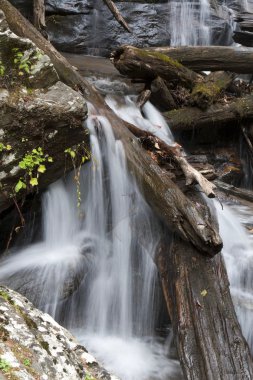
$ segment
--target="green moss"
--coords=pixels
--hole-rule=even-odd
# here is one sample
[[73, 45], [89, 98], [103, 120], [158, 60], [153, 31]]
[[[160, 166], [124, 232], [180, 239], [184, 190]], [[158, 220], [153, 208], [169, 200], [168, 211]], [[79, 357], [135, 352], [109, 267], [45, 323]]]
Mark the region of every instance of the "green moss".
[[42, 348], [47, 351], [47, 353], [51, 355], [49, 348], [49, 346], [48, 342], [44, 341], [45, 340], [40, 340], [39, 342]]
[[180, 69], [184, 68], [184, 66], [178, 62], [179, 61], [174, 60], [168, 56], [163, 54], [159, 52], [154, 51], [150, 51], [146, 50], [136, 49], [138, 51], [138, 55], [141, 56], [146, 57], [150, 57], [158, 59], [163, 61]]

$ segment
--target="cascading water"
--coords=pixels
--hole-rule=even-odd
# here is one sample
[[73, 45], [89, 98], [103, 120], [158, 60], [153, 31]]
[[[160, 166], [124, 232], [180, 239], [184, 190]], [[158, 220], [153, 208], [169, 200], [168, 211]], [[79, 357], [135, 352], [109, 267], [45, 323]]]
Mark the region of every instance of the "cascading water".
[[108, 368], [123, 379], [129, 380], [140, 379], [164, 379], [180, 378], [179, 364], [167, 358], [168, 350], [154, 338], [154, 331], [157, 311], [159, 307], [159, 296], [156, 267], [152, 261], [160, 238], [160, 226], [144, 200], [135, 183], [128, 174], [122, 143], [115, 138], [107, 118], [95, 115], [95, 109], [90, 105], [90, 116], [87, 122], [90, 133], [92, 152], [92, 162], [86, 165], [81, 172], [80, 184], [83, 200], [80, 209], [76, 211], [76, 188], [71, 176], [65, 185], [61, 180], [51, 186], [43, 200], [44, 232], [43, 242], [33, 245], [19, 252], [15, 252], [1, 263], [0, 276], [1, 282], [23, 293], [39, 307], [49, 313], [56, 319], [72, 330], [75, 334]]
[[208, 0], [194, 0], [196, 1], [185, 0], [179, 1], [175, 0], [173, 1], [169, 1], [170, 21], [169, 20], [170, 43], [171, 46], [202, 45], [209, 45], [211, 37], [209, 22], [210, 22], [210, 4]]

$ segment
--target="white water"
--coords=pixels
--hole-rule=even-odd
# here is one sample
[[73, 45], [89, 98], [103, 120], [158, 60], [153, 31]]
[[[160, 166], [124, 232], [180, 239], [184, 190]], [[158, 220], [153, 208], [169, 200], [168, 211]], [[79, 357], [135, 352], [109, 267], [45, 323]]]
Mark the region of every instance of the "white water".
[[171, 39], [170, 44], [171, 46], [202, 45], [209, 45], [210, 43], [211, 35], [209, 23], [210, 21], [210, 5], [208, 0], [196, 0], [192, 1], [188, 0], [183, 0], [179, 1], [175, 0], [168, 3], [170, 14], [169, 26], [170, 38]]
[[252, 237], [246, 230], [241, 223], [252, 221], [252, 210], [246, 207], [238, 206], [229, 207], [223, 204], [223, 209], [221, 209], [221, 205], [216, 202], [215, 205], [218, 215], [220, 232], [222, 237], [224, 246], [223, 253], [230, 282], [230, 288], [238, 318], [242, 328], [243, 333], [250, 346], [252, 353], [253, 351], [253, 241]]
[[81, 191], [83, 199], [80, 210], [76, 210], [76, 187], [71, 177], [66, 185], [61, 180], [50, 187], [43, 201], [44, 237], [41, 243], [32, 245], [2, 261], [0, 268], [0, 277], [1, 281], [24, 294], [38, 306], [75, 332], [81, 342], [104, 363], [106, 367], [125, 380], [167, 379], [180, 378], [180, 370], [178, 362], [168, 359], [169, 345], [155, 339], [155, 328], [159, 306], [159, 295], [156, 268], [152, 260], [160, 237], [160, 226], [127, 171], [123, 146], [121, 142], [115, 139], [107, 118], [96, 116], [94, 108], [90, 105], [90, 116], [87, 123], [91, 135], [92, 161], [81, 172]]

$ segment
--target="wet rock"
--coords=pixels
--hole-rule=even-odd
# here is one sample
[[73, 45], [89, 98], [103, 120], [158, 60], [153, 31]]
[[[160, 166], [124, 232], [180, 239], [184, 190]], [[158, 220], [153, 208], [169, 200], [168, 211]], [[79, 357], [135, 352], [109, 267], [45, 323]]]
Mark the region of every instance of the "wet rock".
[[90, 355], [84, 347], [80, 345], [72, 334], [58, 324], [48, 315], [38, 310], [24, 297], [10, 289], [0, 286], [0, 355], [0, 378], [8, 380], [12, 379], [19, 380], [84, 380], [85, 378], [94, 379], [116, 380], [117, 378], [111, 375], [100, 366], [92, 355]]
[[62, 176], [68, 171], [73, 169], [73, 163], [70, 156], [67, 160], [65, 150], [70, 148], [76, 152], [80, 164], [81, 158], [88, 149], [88, 137], [82, 124], [87, 114], [87, 109], [85, 101], [82, 96], [63, 83], [59, 81], [58, 75], [49, 58], [29, 40], [18, 37], [10, 30], [3, 13], [0, 11], [0, 57], [3, 73], [0, 77], [0, 115], [1, 119], [0, 134], [0, 182], [1, 186], [0, 203], [0, 212], [13, 204], [12, 199], [14, 195], [17, 199], [22, 195], [26, 195], [36, 189], [42, 189]]
[[[102, 0], [76, 0], [72, 1], [66, 0], [46, 0], [46, 14], [47, 32], [52, 43], [59, 49], [66, 52], [74, 52], [86, 54], [109, 56], [110, 52], [119, 45], [126, 44], [131, 44], [138, 47], [153, 46], [160, 46], [169, 45], [170, 41], [170, 35], [169, 31], [170, 19], [176, 15], [170, 14], [169, 2], [165, 0], [156, 1], [152, 0], [147, 0], [117, 1], [117, 6], [119, 10], [128, 23], [133, 32], [132, 34], [127, 33], [116, 21], [109, 10], [105, 5]], [[212, 10], [210, 23], [212, 31], [212, 43], [215, 44], [227, 45], [232, 43], [232, 14], [234, 10], [242, 10], [241, 2], [238, 0], [232, 0], [224, 6], [223, 1], [211, 0]], [[11, 2], [29, 17], [32, 10], [30, 1], [11, 0]]]

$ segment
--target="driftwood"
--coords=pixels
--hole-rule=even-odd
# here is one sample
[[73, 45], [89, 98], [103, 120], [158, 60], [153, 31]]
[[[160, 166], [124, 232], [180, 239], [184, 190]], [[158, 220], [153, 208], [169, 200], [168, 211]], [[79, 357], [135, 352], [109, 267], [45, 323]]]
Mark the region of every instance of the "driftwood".
[[178, 144], [171, 146], [168, 145], [153, 134], [142, 130], [133, 125], [128, 123], [127, 126], [130, 131], [138, 138], [147, 139], [155, 148], [160, 149], [170, 157], [176, 162], [183, 172], [186, 179], [186, 186], [198, 183], [200, 187], [203, 192], [210, 198], [214, 198], [215, 196], [214, 190], [216, 186], [205, 178], [203, 175], [189, 164], [185, 156], [181, 146]]
[[111, 56], [111, 61], [121, 74], [126, 75], [131, 78], [143, 79], [147, 81], [151, 81], [155, 79], [159, 76], [166, 81], [175, 83], [176, 84], [180, 84], [191, 89], [197, 81], [202, 81], [202, 76], [188, 69], [178, 62], [162, 54], [155, 52], [137, 48], [127, 45], [119, 48], [114, 51]]
[[[168, 177], [147, 154], [143, 151], [133, 135], [128, 131], [124, 122], [114, 115], [94, 89], [75, 72], [67, 61], [46, 41], [41, 37], [25, 19], [5, 0], [0, 0], [0, 6], [5, 12], [16, 31], [31, 39], [50, 56], [56, 67], [60, 76], [66, 83], [81, 89], [88, 99], [97, 108], [97, 112], [106, 117], [111, 122], [115, 135], [119, 137], [124, 145], [129, 168], [139, 182], [150, 205], [165, 222], [167, 226], [182, 236], [188, 243], [180, 247], [174, 254], [173, 273], [179, 275], [183, 269], [186, 273], [190, 273], [197, 283], [201, 279], [199, 287], [202, 291], [203, 283], [212, 286], [213, 292], [210, 308], [206, 308], [202, 314], [200, 328], [195, 332], [202, 330], [202, 335], [206, 342], [210, 335], [210, 351], [206, 350], [200, 339], [197, 339], [198, 347], [197, 354], [193, 353], [186, 358], [184, 349], [179, 350], [180, 360], [187, 379], [205, 379], [209, 380], [224, 379], [231, 379], [231, 366], [233, 366], [233, 375], [235, 379], [238, 365], [242, 366], [237, 379], [244, 379], [241, 374], [248, 373], [250, 379], [252, 372], [252, 362], [248, 354], [248, 349], [239, 329], [235, 314], [231, 312], [233, 308], [227, 284], [220, 283], [216, 277], [218, 273], [224, 270], [223, 264], [218, 255], [216, 260], [203, 258], [205, 264], [200, 269], [196, 266], [193, 272], [194, 262], [197, 251], [192, 249], [191, 242], [203, 253], [208, 252], [210, 255], [221, 248], [221, 241], [217, 234], [217, 228], [209, 214], [207, 208], [203, 206], [206, 219], [201, 216], [202, 205], [197, 206], [183, 195], [176, 185], [172, 184]], [[174, 297], [174, 281], [170, 281], [171, 287], [167, 287], [169, 291], [164, 293], [168, 295], [168, 300], [172, 300], [171, 310], [175, 310], [173, 323], [175, 332], [177, 336], [178, 346], [195, 348], [194, 340], [187, 340], [187, 333], [184, 314], [178, 313], [181, 306], [190, 310], [194, 313], [198, 312], [194, 297], [184, 297], [184, 303], [179, 303]], [[235, 328], [232, 342], [225, 334], [220, 333], [220, 325], [224, 326], [224, 331], [228, 323]], [[226, 308], [220, 309], [214, 316], [216, 301], [222, 299]], [[217, 323], [217, 331], [213, 339], [219, 340], [219, 345], [211, 345], [212, 340], [209, 332], [216, 330]], [[208, 367], [206, 373], [200, 378], [198, 368], [203, 366], [203, 361]], [[189, 289], [182, 280], [181, 291], [185, 293]], [[211, 359], [211, 354], [217, 358], [219, 365], [218, 369], [216, 361]], [[166, 264], [170, 262], [170, 258], [165, 256]], [[190, 366], [192, 377], [188, 376], [189, 371], [188, 366]], [[163, 275], [162, 268], [159, 264], [161, 275]], [[188, 363], [194, 358], [194, 364]], [[216, 376], [218, 371], [223, 376]], [[199, 318], [195, 318], [196, 325]], [[186, 266], [184, 260], [188, 260]], [[180, 289], [177, 281], [177, 288]], [[223, 355], [224, 351], [228, 355]], [[206, 354], [208, 359], [204, 359]], [[242, 356], [246, 360], [241, 360]]]
[[175, 48], [169, 47], [149, 48], [150, 51], [167, 55], [173, 59], [178, 61], [190, 69], [197, 71], [229, 71], [237, 73], [248, 74], [253, 73], [253, 49], [244, 49], [235, 47], [213, 46], [196, 46], [194, 47], [179, 47]]
[[190, 98], [191, 105], [195, 105], [202, 109], [206, 109], [217, 100], [222, 91], [226, 90], [232, 82], [234, 78], [234, 74], [225, 72], [218, 71], [207, 75], [203, 82], [197, 84], [193, 89]]
[[104, 2], [112, 13], [115, 18], [119, 23], [119, 24], [123, 26], [125, 30], [127, 30], [130, 34], [131, 32], [131, 30], [127, 23], [122, 16], [116, 6], [113, 2], [112, 0], [103, 0]]
[[222, 246], [222, 242], [216, 228], [212, 224], [212, 220], [207, 218], [201, 212], [180, 190], [171, 180], [169, 175], [158, 166], [141, 147], [133, 135], [127, 129], [124, 122], [120, 119], [111, 111], [102, 98], [89, 83], [84, 80], [49, 42], [45, 40], [35, 28], [6, 0], [0, 0], [0, 7], [4, 12], [11, 28], [17, 34], [21, 35], [30, 39], [49, 56], [62, 80], [75, 88], [79, 88], [88, 100], [95, 106], [97, 113], [104, 116], [108, 119], [112, 126], [116, 136], [121, 139], [124, 146], [128, 165], [130, 170], [135, 176], [147, 200], [153, 209], [172, 231], [176, 231], [182, 238], [195, 245], [202, 252], [212, 256], [220, 251]]
[[171, 319], [177, 348], [185, 379], [194, 380], [247, 380], [253, 378], [252, 358], [247, 344], [242, 335], [241, 329], [236, 317], [229, 290], [229, 284], [222, 256], [218, 255], [210, 261], [198, 253], [195, 249], [174, 236], [170, 249], [167, 243], [160, 245], [156, 260], [160, 275], [168, 311]]
[[232, 123], [237, 124], [245, 120], [253, 120], [253, 95], [249, 95], [244, 97], [243, 97], [224, 105], [214, 105], [205, 111], [195, 107], [185, 107], [178, 110], [174, 110], [164, 113], [164, 115], [169, 124], [171, 129], [175, 131], [188, 130], [195, 128], [206, 128], [226, 126], [230, 127]]

